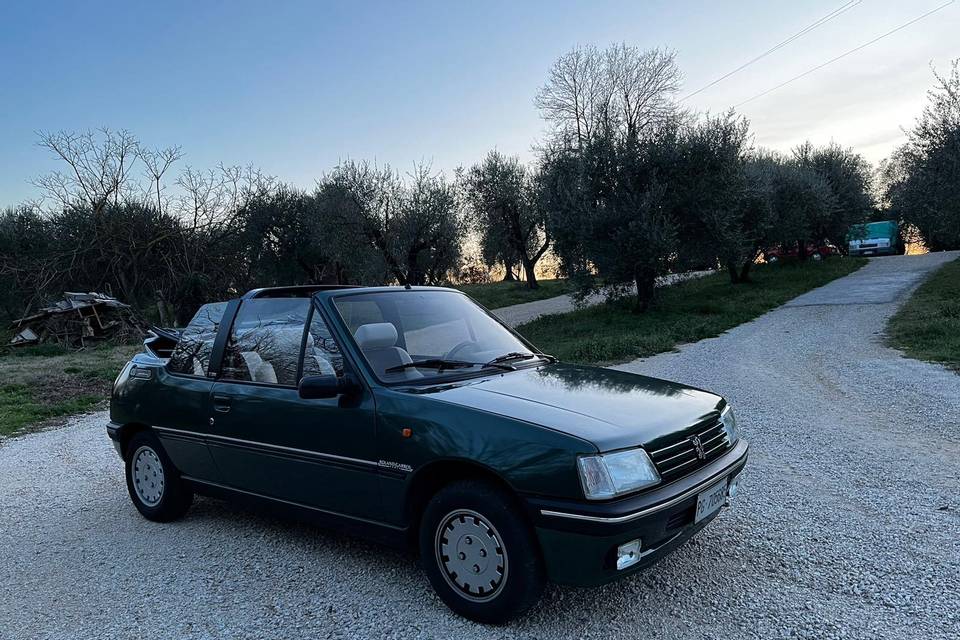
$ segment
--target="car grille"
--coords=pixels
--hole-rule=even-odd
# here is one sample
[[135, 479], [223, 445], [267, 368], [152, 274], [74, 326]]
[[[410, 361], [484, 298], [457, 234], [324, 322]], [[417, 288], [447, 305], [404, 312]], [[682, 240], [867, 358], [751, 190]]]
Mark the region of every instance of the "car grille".
[[[691, 472], [721, 456], [730, 446], [725, 432], [720, 421], [715, 420], [706, 427], [701, 426], [696, 429], [675, 437], [657, 449], [649, 451], [650, 456], [656, 467], [663, 482], [668, 482]], [[698, 453], [698, 448], [695, 444], [694, 437], [699, 438], [702, 457]]]

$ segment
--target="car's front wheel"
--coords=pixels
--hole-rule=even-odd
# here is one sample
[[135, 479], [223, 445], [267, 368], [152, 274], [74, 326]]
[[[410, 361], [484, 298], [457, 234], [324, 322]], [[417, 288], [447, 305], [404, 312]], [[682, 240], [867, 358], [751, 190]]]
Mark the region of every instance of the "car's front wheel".
[[447, 486], [436, 494], [424, 510], [420, 530], [420, 549], [423, 566], [432, 585], [443, 601], [455, 612], [478, 622], [500, 624], [525, 612], [539, 600], [545, 583], [543, 564], [533, 532], [509, 494], [492, 484], [478, 481], [461, 481]]
[[193, 498], [193, 492], [181, 479], [179, 473], [166, 454], [156, 437], [148, 432], [139, 432], [133, 436], [126, 446], [126, 454], [125, 466], [128, 491], [133, 502], [140, 513], [149, 520], [161, 522], [168, 522], [182, 517], [189, 507]]

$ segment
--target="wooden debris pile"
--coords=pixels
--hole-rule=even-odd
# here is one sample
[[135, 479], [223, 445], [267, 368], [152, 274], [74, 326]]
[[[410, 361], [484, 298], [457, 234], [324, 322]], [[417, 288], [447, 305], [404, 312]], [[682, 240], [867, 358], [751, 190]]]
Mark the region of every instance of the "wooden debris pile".
[[139, 340], [144, 334], [148, 326], [138, 317], [130, 306], [106, 294], [65, 292], [64, 299], [33, 314], [15, 321], [11, 325], [14, 335], [9, 344], [14, 346], [47, 343], [55, 343], [70, 348], [82, 348], [103, 341], [129, 342]]

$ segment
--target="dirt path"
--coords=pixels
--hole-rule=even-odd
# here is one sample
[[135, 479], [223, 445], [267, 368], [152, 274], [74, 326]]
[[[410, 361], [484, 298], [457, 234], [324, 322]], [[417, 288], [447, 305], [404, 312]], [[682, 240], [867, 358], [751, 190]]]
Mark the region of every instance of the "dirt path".
[[[578, 308], [572, 295], [562, 295], [551, 298], [513, 305], [492, 310], [502, 320], [512, 328], [534, 320], [542, 316], [567, 313]], [[692, 271], [680, 274], [671, 274], [658, 279], [657, 286], [665, 286], [687, 279], [702, 277], [715, 272], [711, 271]], [[605, 293], [590, 295], [583, 301], [583, 306], [592, 306], [603, 302], [608, 298]]]

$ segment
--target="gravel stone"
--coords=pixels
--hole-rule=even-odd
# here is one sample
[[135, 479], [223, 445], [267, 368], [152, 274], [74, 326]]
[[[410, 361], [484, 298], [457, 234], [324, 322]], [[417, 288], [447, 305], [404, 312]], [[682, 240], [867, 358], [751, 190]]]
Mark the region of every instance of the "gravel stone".
[[[596, 589], [549, 587], [542, 602], [527, 616], [505, 627], [484, 627], [453, 615], [433, 594], [411, 555], [290, 521], [259, 515], [228, 503], [199, 498], [183, 521], [155, 524], [141, 518], [127, 497], [121, 464], [105, 434], [106, 413], [77, 417], [63, 428], [11, 439], [0, 444], [0, 638], [541, 638], [960, 638], [960, 376], [938, 366], [906, 359], [880, 342], [886, 319], [923, 275], [959, 253], [876, 259], [856, 273], [828, 285], [821, 301], [782, 307], [725, 334], [620, 367], [716, 390], [730, 399], [753, 453], [735, 504], [678, 551], [641, 575]], [[883, 282], [894, 301], [859, 304], [847, 294]], [[906, 270], [918, 278], [891, 277]]]

